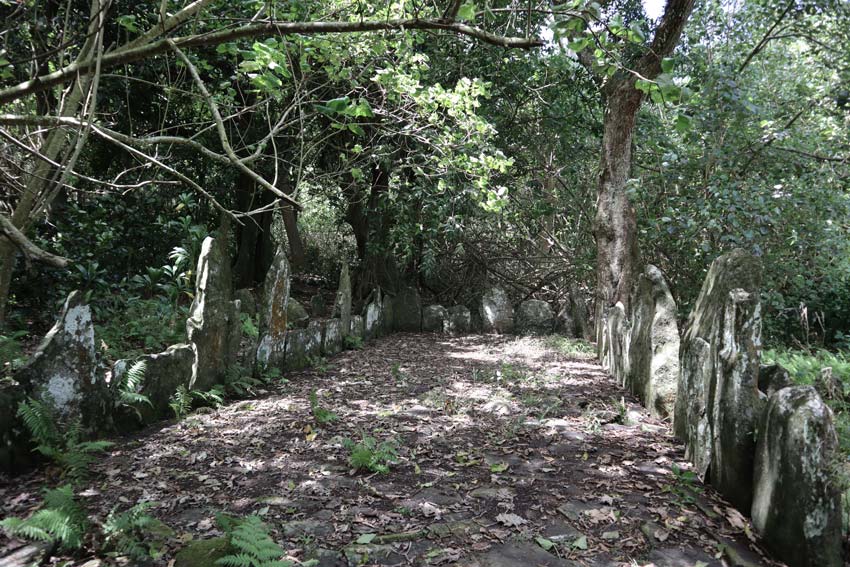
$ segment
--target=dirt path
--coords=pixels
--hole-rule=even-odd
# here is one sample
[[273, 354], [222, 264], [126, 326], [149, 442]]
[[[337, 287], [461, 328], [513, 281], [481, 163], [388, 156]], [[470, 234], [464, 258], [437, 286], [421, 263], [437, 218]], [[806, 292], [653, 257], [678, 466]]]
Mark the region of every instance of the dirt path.
[[[315, 369], [288, 375], [289, 382], [258, 399], [239, 402], [146, 432], [115, 447], [109, 457], [98, 463], [84, 497], [89, 509], [105, 511], [146, 500], [158, 503], [151, 512], [176, 531], [165, 556], [155, 564], [166, 565], [182, 540], [218, 535], [213, 518], [216, 511], [260, 515], [294, 559], [318, 558], [321, 566], [368, 565], [462, 565], [472, 567], [591, 565], [675, 565], [768, 564], [748, 544], [746, 522], [717, 496], [690, 477], [681, 447], [671, 439], [667, 424], [652, 419], [602, 371], [590, 353], [564, 340], [475, 336], [451, 339], [440, 336], [399, 334], [371, 343], [361, 350], [343, 353]], [[396, 445], [399, 459], [386, 474], [352, 473], [343, 439], [361, 440], [364, 435]], [[24, 515], [37, 501], [41, 476], [31, 475], [0, 487], [3, 514]], [[338, 415], [338, 421], [317, 427], [307, 399], [316, 389], [320, 406]]]

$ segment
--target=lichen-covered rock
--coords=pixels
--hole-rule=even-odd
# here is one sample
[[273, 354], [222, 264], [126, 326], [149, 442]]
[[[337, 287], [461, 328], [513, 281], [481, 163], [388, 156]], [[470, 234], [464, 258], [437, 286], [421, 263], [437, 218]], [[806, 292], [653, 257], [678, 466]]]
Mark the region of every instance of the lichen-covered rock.
[[323, 325], [322, 342], [322, 354], [329, 356], [341, 352], [343, 345], [343, 338], [342, 325], [340, 319], [331, 319], [325, 321]]
[[365, 340], [365, 326], [364, 321], [362, 316], [358, 315], [352, 315], [350, 325], [349, 334], [360, 339]]
[[471, 318], [471, 312], [468, 307], [461, 305], [451, 306], [447, 311], [448, 315], [445, 321], [444, 331], [453, 335], [459, 335], [469, 333], [472, 325]]
[[317, 321], [310, 321], [306, 328], [300, 329], [293, 329], [288, 332], [286, 336], [286, 353], [284, 367], [287, 370], [297, 370], [309, 367], [310, 363], [321, 355], [322, 335], [322, 324]]
[[409, 286], [405, 286], [400, 289], [397, 294], [393, 297], [392, 305], [393, 317], [393, 330], [405, 332], [419, 332], [421, 328], [422, 308], [420, 295], [417, 289]]
[[384, 293], [382, 298], [381, 319], [381, 325], [384, 333], [390, 334], [389, 333], [393, 332], [394, 316], [394, 306], [393, 297], [386, 293]]
[[242, 288], [234, 291], [234, 300], [240, 300], [240, 312], [245, 313], [252, 318], [255, 319], [257, 315], [257, 301], [253, 291], [246, 288]]
[[110, 425], [112, 403], [108, 387], [102, 375], [97, 372], [97, 364], [94, 329], [89, 308], [80, 292], [75, 291], [69, 295], [55, 324], [44, 338], [26, 365], [14, 377], [29, 395], [52, 405], [63, 420], [80, 418], [89, 430], [102, 430]]
[[837, 567], [843, 564], [842, 551], [840, 495], [830, 473], [837, 442], [831, 411], [812, 386], [796, 386], [782, 389], [771, 395], [762, 417], [756, 454], [752, 514], [753, 525], [761, 535], [763, 543], [780, 560], [795, 567]]
[[230, 554], [234, 553], [234, 549], [230, 544], [229, 539], [224, 537], [211, 538], [213, 539], [189, 541], [175, 556], [174, 563], [174, 567], [209, 567], [217, 564], [218, 560]]
[[232, 300], [230, 265], [226, 230], [217, 238], [207, 237], [203, 242], [197, 265], [195, 295], [187, 322], [187, 334], [195, 355], [191, 388], [201, 390], [206, 390], [223, 380], [227, 367], [235, 361], [238, 353], [241, 324], [239, 317], [239, 303]]
[[449, 316], [448, 311], [441, 305], [434, 304], [425, 307], [422, 312], [422, 330], [426, 332], [443, 332]]
[[662, 418], [672, 416], [675, 407], [679, 376], [679, 356], [680, 338], [676, 319], [677, 307], [661, 271], [649, 264], [639, 278], [632, 303], [632, 326], [629, 350], [629, 371], [626, 385], [642, 400], [653, 416]]
[[263, 299], [259, 323], [259, 338], [256, 356], [257, 364], [261, 367], [279, 367], [283, 364], [285, 357], [286, 336], [288, 325], [288, 307], [290, 299], [290, 268], [283, 246], [278, 246], [274, 258], [265, 278]]
[[594, 331], [589, 322], [589, 312], [587, 299], [577, 285], [574, 284], [570, 286], [568, 301], [569, 307], [576, 337], [591, 341], [594, 337]]
[[310, 320], [310, 317], [305, 308], [294, 298], [290, 297], [287, 306], [287, 318], [290, 327], [299, 328], [305, 328]]
[[381, 290], [377, 287], [371, 293], [363, 310], [364, 331], [366, 339], [372, 339], [382, 334], [382, 308], [383, 304]]
[[532, 299], [521, 302], [515, 314], [514, 327], [516, 332], [520, 334], [541, 335], [552, 333], [555, 327], [555, 315], [550, 305], [546, 301]]
[[794, 385], [787, 370], [777, 364], [761, 365], [759, 369], [758, 382], [758, 389], [767, 397], [782, 389]]
[[761, 320], [759, 294], [761, 271], [758, 260], [742, 250], [735, 250], [718, 258], [712, 263], [694, 308], [689, 317], [680, 352], [681, 370], [674, 416], [674, 427], [677, 436], [685, 442], [687, 455], [694, 463], [696, 471], [702, 478], [709, 477], [711, 483], [739, 510], [749, 512], [752, 498], [753, 457], [755, 449], [755, 430], [760, 401], [757, 385], [761, 343]]
[[603, 358], [603, 365], [618, 381], [621, 385], [625, 384], [629, 371], [629, 354], [631, 325], [626, 315], [624, 304], [619, 302], [609, 309], [606, 315], [606, 327], [605, 352]]
[[121, 384], [126, 373], [132, 365], [143, 362], [145, 367], [143, 380], [137, 392], [147, 397], [151, 405], [141, 404], [137, 408], [144, 422], [148, 423], [171, 414], [169, 403], [170, 399], [180, 386], [188, 388], [192, 377], [192, 369], [194, 358], [194, 354], [190, 345], [185, 344], [171, 345], [166, 351], [156, 354], [147, 355], [131, 361], [127, 360], [120, 360], [115, 363], [112, 370], [111, 386], [116, 387]]
[[512, 305], [507, 294], [502, 288], [496, 287], [492, 287], [484, 291], [480, 302], [479, 309], [482, 322], [483, 332], [509, 333], [513, 331], [514, 323], [514, 317]]
[[352, 305], [352, 292], [350, 274], [348, 265], [344, 263], [341, 269], [338, 290], [334, 307], [333, 316], [338, 316], [341, 322], [342, 328], [347, 335], [351, 323]]

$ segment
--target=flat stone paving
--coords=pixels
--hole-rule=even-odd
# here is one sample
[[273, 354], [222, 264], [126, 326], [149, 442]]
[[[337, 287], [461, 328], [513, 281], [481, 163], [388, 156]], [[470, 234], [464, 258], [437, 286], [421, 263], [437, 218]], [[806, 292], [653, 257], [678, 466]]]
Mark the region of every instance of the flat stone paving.
[[[682, 446], [671, 437], [669, 424], [652, 418], [597, 365], [591, 347], [555, 337], [533, 338], [396, 334], [326, 360], [316, 368], [286, 374], [287, 380], [252, 399], [197, 413], [177, 423], [163, 424], [118, 443], [108, 457], [100, 461], [81, 497], [95, 516], [142, 501], [157, 502], [150, 512], [175, 530], [156, 565], [167, 565], [187, 540], [221, 536], [214, 522], [215, 512], [261, 515], [293, 560], [315, 559], [321, 567], [364, 565], [460, 565], [470, 567], [613, 565], [697, 566], [774, 564], [762, 556], [745, 519], [689, 473]], [[361, 440], [364, 436], [394, 445], [398, 457], [386, 475], [352, 470], [344, 439]], [[22, 515], [37, 504], [43, 472], [0, 483], [1, 515]], [[321, 407], [338, 415], [337, 421], [321, 426], [312, 419], [308, 395], [315, 390]], [[0, 537], [0, 557], [20, 544]]]

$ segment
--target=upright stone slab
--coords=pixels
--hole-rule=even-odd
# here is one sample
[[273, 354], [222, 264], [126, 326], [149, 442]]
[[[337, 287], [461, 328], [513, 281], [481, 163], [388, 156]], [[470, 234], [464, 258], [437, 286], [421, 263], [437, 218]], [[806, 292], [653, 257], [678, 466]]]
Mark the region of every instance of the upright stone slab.
[[604, 360], [607, 364], [607, 368], [620, 384], [624, 384], [629, 371], [629, 354], [631, 326], [626, 314], [624, 305], [620, 302], [609, 309], [606, 316], [606, 337], [605, 346], [607, 350]]
[[111, 387], [116, 388], [124, 380], [126, 372], [135, 364], [143, 362], [145, 366], [143, 380], [137, 392], [147, 397], [151, 405], [142, 404], [137, 407], [144, 422], [149, 423], [157, 419], [173, 415], [169, 403], [171, 398], [180, 386], [188, 388], [191, 381], [194, 358], [194, 352], [190, 345], [185, 344], [171, 345], [166, 351], [156, 354], [146, 355], [134, 360], [119, 360], [113, 365]]
[[761, 342], [761, 321], [759, 297], [761, 270], [758, 260], [743, 250], [735, 250], [718, 258], [712, 263], [694, 308], [689, 317], [680, 352], [681, 371], [674, 415], [674, 427], [677, 436], [685, 442], [687, 456], [694, 462], [697, 473], [704, 479], [708, 476], [711, 482], [739, 511], [749, 512], [752, 499], [753, 456], [755, 449], [755, 430], [760, 401], [757, 385]]
[[339, 280], [339, 284], [334, 311], [334, 315], [338, 314], [342, 328], [347, 335], [350, 329], [352, 310], [352, 291], [350, 275], [348, 264], [344, 263], [342, 267]]
[[284, 364], [285, 370], [298, 370], [308, 367], [314, 359], [318, 358], [321, 354], [322, 336], [322, 324], [317, 321], [311, 321], [304, 329], [293, 329], [288, 332], [286, 336], [286, 354]]
[[238, 352], [238, 340], [241, 324], [239, 317], [239, 303], [232, 301], [230, 265], [230, 256], [228, 251], [226, 230], [222, 230], [223, 234], [217, 238], [208, 237], [204, 240], [198, 262], [196, 276], [195, 295], [187, 322], [187, 334], [195, 355], [191, 385], [193, 389], [206, 390], [223, 380], [227, 367], [235, 362]]
[[441, 305], [434, 304], [425, 307], [422, 312], [422, 330], [425, 332], [436, 332], [440, 333], [444, 331], [444, 328], [449, 317], [448, 311]]
[[26, 365], [14, 376], [28, 394], [53, 406], [62, 419], [82, 419], [85, 426], [90, 430], [107, 429], [111, 422], [111, 397], [103, 376], [97, 372], [97, 364], [94, 329], [92, 322], [90, 308], [86, 305], [80, 292], [74, 291], [69, 295], [55, 324], [44, 338]]
[[594, 330], [589, 323], [589, 316], [588, 303], [586, 298], [577, 285], [573, 284], [570, 288], [568, 304], [575, 332], [575, 336], [587, 340], [592, 340], [594, 337]]
[[782, 389], [771, 395], [762, 417], [756, 453], [752, 521], [764, 544], [776, 558], [794, 567], [839, 567], [842, 563], [842, 547], [840, 494], [830, 474], [837, 446], [837, 438], [830, 410], [812, 386], [796, 386]]
[[410, 286], [406, 286], [401, 288], [393, 298], [393, 328], [395, 331], [410, 332], [419, 332], [421, 328], [422, 308], [420, 295], [416, 288]]
[[363, 317], [359, 315], [352, 315], [350, 323], [349, 334], [354, 337], [365, 340], [365, 326]]
[[459, 305], [448, 308], [448, 316], [445, 322], [445, 332], [454, 335], [459, 335], [469, 333], [472, 327], [471, 316], [471, 312], [468, 307], [462, 305]]
[[382, 331], [382, 296], [380, 288], [375, 288], [370, 295], [366, 305], [363, 310], [364, 332], [367, 339], [375, 338], [381, 335]]
[[648, 265], [639, 277], [632, 303], [632, 327], [629, 351], [629, 370], [627, 382], [630, 390], [640, 398], [654, 417], [672, 417], [675, 407], [679, 376], [679, 355], [680, 341], [677, 321], [677, 307], [661, 271], [656, 266]]
[[279, 367], [283, 365], [285, 357], [286, 338], [288, 323], [288, 306], [290, 298], [290, 269], [283, 246], [278, 246], [274, 258], [265, 278], [263, 302], [260, 309], [259, 336], [256, 358], [258, 364], [262, 367]]
[[331, 319], [325, 321], [322, 336], [322, 354], [329, 356], [339, 353], [343, 348], [343, 338], [342, 325], [340, 319]]
[[393, 297], [386, 293], [384, 293], [382, 298], [381, 319], [381, 325], [384, 333], [389, 334], [394, 331], [394, 306]]
[[517, 334], [540, 335], [548, 334], [554, 331], [556, 321], [554, 313], [550, 305], [545, 301], [533, 299], [529, 299], [521, 303], [516, 311], [514, 327]]
[[507, 294], [501, 287], [489, 287], [483, 294], [479, 306], [479, 310], [482, 322], [483, 332], [509, 333], [513, 331], [514, 325], [514, 318], [513, 309]]
[[301, 303], [294, 298], [290, 297], [287, 306], [287, 320], [289, 326], [293, 328], [306, 328], [311, 317]]

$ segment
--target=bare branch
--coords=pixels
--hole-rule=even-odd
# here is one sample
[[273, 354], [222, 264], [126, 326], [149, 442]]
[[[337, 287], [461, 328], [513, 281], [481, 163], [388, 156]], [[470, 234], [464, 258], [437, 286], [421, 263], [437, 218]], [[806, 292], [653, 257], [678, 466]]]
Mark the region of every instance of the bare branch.
[[11, 221], [6, 215], [0, 215], [0, 231], [28, 258], [58, 268], [66, 268], [70, 261], [66, 258], [52, 254], [41, 249], [29, 240]]

